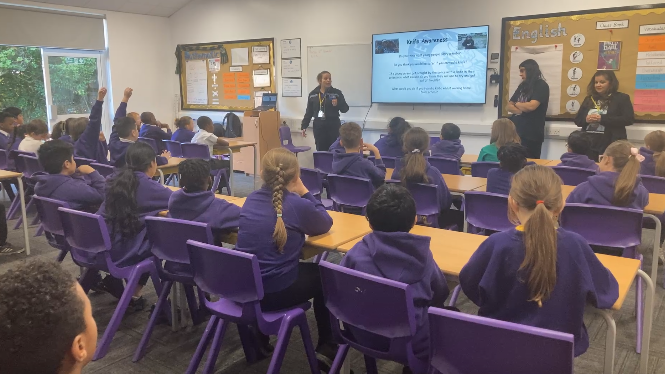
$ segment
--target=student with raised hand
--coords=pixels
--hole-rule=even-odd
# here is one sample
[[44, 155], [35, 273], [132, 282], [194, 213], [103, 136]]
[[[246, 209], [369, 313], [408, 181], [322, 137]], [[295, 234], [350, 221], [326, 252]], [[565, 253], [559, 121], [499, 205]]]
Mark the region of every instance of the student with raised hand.
[[53, 140], [43, 144], [38, 152], [39, 161], [44, 168], [45, 172], [36, 173], [32, 178], [36, 180], [35, 193], [38, 196], [63, 201], [69, 204], [71, 209], [95, 212], [103, 202], [104, 198], [105, 178], [90, 166], [82, 165], [77, 167], [76, 163], [73, 157], [73, 147], [69, 144], [60, 140]]
[[561, 156], [561, 162], [558, 166], [574, 167], [588, 169], [598, 171], [599, 169], [597, 164], [587, 156], [590, 149], [591, 143], [587, 133], [578, 130], [572, 132], [569, 136], [567, 142], [567, 152]]
[[[75, 142], [74, 149], [76, 156], [94, 160], [98, 163], [104, 164], [108, 164], [107, 153], [108, 147], [100, 141], [100, 136], [102, 124], [102, 113], [104, 101], [107, 93], [107, 89], [103, 87], [99, 89], [97, 100], [91, 110], [90, 118], [84, 126], [85, 120], [77, 122], [72, 130], [72, 138]], [[83, 128], [82, 132], [78, 132]]]
[[[343, 258], [340, 265], [354, 270], [408, 284], [411, 289], [415, 308], [417, 328], [412, 348], [417, 358], [427, 361], [429, 354], [429, 332], [427, 310], [429, 306], [442, 307], [449, 294], [449, 289], [443, 274], [434, 260], [430, 248], [431, 237], [417, 235], [409, 233], [417, 220], [415, 202], [408, 190], [402, 186], [394, 184], [386, 184], [375, 191], [367, 204], [367, 217], [373, 232], [363, 237]], [[363, 330], [352, 328], [353, 336], [361, 342], [372, 346], [373, 341], [382, 339]]]
[[[340, 143], [345, 149], [345, 153], [334, 153], [333, 158], [332, 169], [334, 174], [370, 179], [373, 185], [377, 187], [384, 184], [386, 169], [381, 158], [381, 154], [376, 146], [369, 144], [363, 143], [362, 134], [362, 130], [359, 125], [353, 122], [346, 122], [340, 129]], [[372, 152], [375, 156], [375, 162], [365, 159], [362, 153], [363, 149]]]
[[80, 374], [83, 368], [91, 361], [97, 345], [97, 326], [92, 314], [91, 304], [86, 294], [75, 279], [56, 262], [36, 260], [20, 264], [0, 276], [0, 334], [0, 367], [3, 373], [26, 374], [52, 373], [65, 374]]
[[456, 125], [452, 123], [445, 123], [441, 128], [440, 139], [442, 140], [434, 144], [431, 148], [431, 152], [432, 156], [451, 158], [460, 160], [465, 151], [460, 139], [461, 133], [460, 128]]
[[[169, 189], [152, 179], [157, 172], [157, 168], [155, 152], [150, 145], [138, 142], [130, 145], [126, 152], [126, 165], [106, 180], [105, 199], [97, 213], [105, 218], [112, 241], [112, 246], [110, 253], [112, 261], [119, 267], [131, 266], [151, 256], [150, 247], [145, 226], [145, 216], [155, 216], [160, 212], [168, 209], [168, 203], [172, 193]], [[141, 295], [143, 286], [147, 283], [150, 274], [145, 274], [141, 279], [129, 307], [141, 311], [145, 306], [145, 300]]]
[[607, 147], [599, 165], [599, 174], [589, 177], [587, 181], [580, 184], [571, 192], [566, 201], [568, 203], [577, 203], [623, 207], [642, 210], [649, 204], [649, 194], [638, 175], [640, 168], [640, 162], [645, 159], [628, 141], [622, 140], [613, 143]]
[[194, 130], [194, 121], [191, 117], [187, 116], [183, 116], [176, 121], [176, 125], [177, 129], [173, 134], [171, 138], [172, 141], [176, 141], [180, 143], [187, 143], [191, 141], [195, 134], [193, 130]]
[[461, 271], [459, 278], [463, 293], [479, 307], [480, 316], [573, 334], [575, 356], [581, 355], [588, 349], [589, 339], [583, 320], [585, 305], [590, 304], [599, 309], [610, 309], [618, 298], [618, 284], [611, 272], [602, 265], [584, 238], [577, 234], [557, 227], [556, 218], [564, 208], [561, 189], [561, 180], [550, 167], [530, 165], [515, 174], [508, 199], [509, 217], [517, 227], [503, 232], [493, 234], [484, 241]]
[[665, 177], [665, 157], [663, 157], [663, 153], [665, 150], [665, 131], [657, 130], [647, 134], [644, 140], [645, 142], [645, 147], [641, 147], [639, 151], [644, 158], [644, 160], [641, 164], [640, 174], [661, 177]]
[[26, 125], [25, 124], [26, 135], [19, 145], [17, 150], [21, 151], [34, 153], [36, 154], [40, 147], [45, 141], [49, 139], [48, 127], [44, 121], [36, 119], [32, 121]]
[[500, 148], [498, 152], [498, 157], [501, 167], [488, 170], [486, 192], [508, 195], [511, 185], [511, 181], [515, 173], [519, 171], [527, 165], [527, 160], [528, 150], [520, 144], [514, 143], [508, 143]]
[[[324, 364], [329, 364], [334, 359], [337, 349], [333, 339], [329, 312], [325, 305], [318, 266], [316, 263], [299, 261], [306, 234], [312, 236], [327, 233], [332, 226], [333, 221], [323, 205], [309, 192], [300, 179], [300, 168], [295, 154], [283, 148], [275, 148], [268, 151], [261, 161], [261, 174], [264, 184], [260, 189], [249, 194], [241, 210], [236, 250], [256, 255], [258, 259], [265, 293], [261, 303], [262, 310], [266, 312], [281, 310], [299, 305], [313, 298], [314, 312], [318, 326], [319, 340], [316, 350]], [[265, 337], [262, 343], [267, 344]]]
[[375, 146], [384, 157], [404, 157], [403, 148], [403, 136], [411, 127], [409, 123], [402, 117], [395, 117], [388, 123], [388, 134], [374, 143]]
[[[154, 139], [157, 145], [159, 155], [160, 154], [167, 150], [163, 140], [171, 140], [172, 133], [168, 125], [157, 121], [153, 113], [149, 112], [143, 112], [141, 115], [141, 119], [142, 125], [139, 132], [139, 137]], [[167, 130], [165, 132], [161, 129]]]
[[509, 119], [505, 118], [501, 118], [494, 121], [491, 129], [490, 144], [482, 148], [477, 161], [480, 162], [484, 161], [487, 162], [499, 162], [497, 155], [499, 148], [508, 143], [521, 143], [520, 137], [517, 133], [514, 123]]

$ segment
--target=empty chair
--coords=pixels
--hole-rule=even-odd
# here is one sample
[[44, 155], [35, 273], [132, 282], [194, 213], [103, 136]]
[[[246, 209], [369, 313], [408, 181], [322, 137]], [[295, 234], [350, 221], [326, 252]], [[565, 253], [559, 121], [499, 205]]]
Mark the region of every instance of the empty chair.
[[150, 145], [158, 156], [160, 153], [158, 148], [157, 143], [155, 139], [143, 137], [139, 137], [137, 141], [142, 142]]
[[330, 196], [333, 201], [333, 208], [337, 211], [343, 212], [345, 207], [349, 207], [362, 209], [362, 215], [365, 215], [366, 207], [369, 200], [374, 190], [373, 186], [370, 179], [332, 174], [328, 174], [328, 180]]
[[46, 238], [50, 246], [59, 250], [60, 252], [57, 258], [57, 262], [62, 262], [69, 251], [69, 246], [65, 239], [64, 233], [60, 219], [58, 207], [69, 208], [68, 203], [58, 200], [41, 197], [34, 195], [33, 197], [38, 215]]
[[101, 175], [104, 177], [108, 177], [110, 175], [114, 173], [115, 169], [113, 166], [96, 163], [91, 163], [90, 166], [97, 171]]
[[489, 170], [495, 168], [499, 168], [499, 162], [472, 162], [471, 165], [471, 173], [473, 177], [478, 177], [487, 178], [487, 174]]
[[86, 158], [78, 157], [74, 157], [74, 161], [76, 162], [77, 167], [82, 165], [86, 165], [88, 166], [97, 161], [95, 160]]
[[559, 177], [561, 178], [564, 185], [575, 186], [587, 181], [588, 177], [596, 175], [596, 171], [588, 169], [574, 167], [558, 166], [553, 166], [552, 168]]
[[442, 373], [471, 374], [483, 373], [502, 374], [573, 374], [574, 336], [570, 334], [513, 323], [431, 307], [429, 313], [431, 355], [430, 366]]
[[[209, 148], [207, 145], [194, 143], [182, 143], [181, 146], [183, 158], [191, 158], [208, 160], [211, 158]], [[229, 177], [225, 168], [219, 168], [221, 169], [211, 170], [210, 174], [214, 177], [211, 190], [215, 192], [217, 191], [221, 182], [223, 181], [229, 195], [232, 195], [229, 181]]]
[[439, 170], [440, 174], [462, 175], [460, 168], [460, 164], [459, 160], [450, 158], [442, 157], [431, 156], [426, 158], [430, 165]]
[[332, 169], [333, 157], [333, 152], [328, 152], [318, 151], [313, 153], [314, 167], [318, 170], [325, 174], [333, 173]]
[[665, 194], [665, 178], [661, 177], [644, 175], [640, 175], [642, 183], [649, 193]]
[[282, 147], [287, 149], [296, 154], [296, 157], [299, 152], [304, 152], [308, 151], [312, 148], [308, 146], [297, 146], [293, 145], [292, 140], [290, 127], [286, 126], [280, 126], [279, 131], [280, 142]]
[[318, 170], [300, 167], [300, 177], [303, 183], [307, 188], [312, 195], [321, 201], [327, 210], [331, 210], [333, 204], [332, 200], [322, 198], [323, 186], [323, 179], [321, 175]]
[[165, 140], [163, 141], [166, 146], [167, 150], [170, 152], [172, 157], [183, 157], [182, 152], [181, 143], [174, 141], [169, 140]]
[[[425, 373], [427, 369], [427, 362], [415, 356], [411, 347], [416, 328], [414, 301], [409, 286], [403, 283], [364, 273], [327, 262], [320, 262], [321, 277], [326, 304], [333, 318], [332, 323], [333, 332], [337, 339], [344, 343], [340, 345], [330, 372], [337, 373], [351, 347], [365, 355], [365, 364], [368, 373], [378, 373], [376, 366], [376, 359], [391, 360], [410, 367], [413, 373]], [[363, 339], [357, 339], [349, 328], [350, 325], [378, 336], [370, 342]], [[340, 321], [345, 325], [344, 331], [340, 327]]]
[[439, 226], [438, 221], [441, 207], [440, 204], [438, 190], [436, 185], [417, 183], [409, 183], [407, 187], [415, 201], [416, 205], [416, 213], [418, 217], [418, 224], [438, 228]]
[[302, 337], [311, 372], [316, 374], [320, 373], [305, 313], [312, 306], [308, 302], [293, 308], [275, 312], [262, 312], [260, 302], [264, 295], [262, 280], [258, 260], [255, 255], [189, 240], [187, 242], [190, 261], [196, 284], [205, 292], [220, 296], [219, 300], [214, 302], [204, 299], [205, 304], [212, 315], [186, 373], [194, 374], [210, 341], [214, 337], [203, 373], [212, 373], [220, 350], [224, 335], [230, 322], [238, 325], [239, 331], [249, 325], [254, 326], [265, 335], [277, 335], [277, 341], [267, 372], [269, 374], [279, 374], [291, 333], [294, 327], [298, 326]]

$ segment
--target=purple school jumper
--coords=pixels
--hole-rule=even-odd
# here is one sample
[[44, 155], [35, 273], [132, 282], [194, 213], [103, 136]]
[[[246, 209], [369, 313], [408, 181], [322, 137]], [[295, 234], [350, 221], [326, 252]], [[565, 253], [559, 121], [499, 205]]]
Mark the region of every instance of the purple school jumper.
[[[426, 161], [426, 174], [429, 180], [429, 184], [433, 184], [437, 186], [439, 196], [440, 208], [441, 212], [449, 209], [452, 202], [452, 197], [440, 171], [436, 168], [432, 166]], [[389, 179], [400, 180], [399, 174], [401, 170], [402, 166], [402, 162], [398, 160], [396, 163], [396, 167], [393, 171], [393, 173]]]
[[431, 145], [431, 150], [432, 156], [441, 157], [451, 158], [455, 159], [460, 160], [463, 155], [465, 151], [464, 147], [461, 143], [461, 139], [456, 139], [454, 140], [442, 140], [432, 146]]
[[167, 149], [163, 141], [164, 140], [171, 140], [172, 134], [169, 128], [165, 133], [162, 129], [155, 125], [143, 124], [141, 127], [139, 134], [140, 137], [154, 139], [157, 145], [158, 150], [158, 154], [162, 153]]
[[95, 212], [105, 199], [105, 178], [95, 171], [87, 175], [76, 173], [70, 176], [61, 174], [36, 173], [32, 178], [36, 180], [35, 193], [38, 196], [63, 201], [69, 204], [72, 209]]
[[585, 155], [568, 152], [561, 155], [561, 163], [556, 166], [572, 167], [588, 169], [598, 172], [599, 168], [597, 164], [592, 160]]
[[[111, 134], [109, 141], [110, 161], [110, 165], [119, 168], [125, 166], [125, 154], [128, 147], [135, 142], [121, 140], [115, 129]], [[115, 114], [115, 118], [122, 118], [126, 117], [127, 103], [121, 102]], [[156, 161], [158, 166], [167, 164], [169, 160], [162, 156], [156, 155]]]
[[[614, 192], [615, 183], [620, 173], [608, 171], [589, 177], [587, 181], [580, 184], [572, 191], [566, 200], [566, 203], [576, 203], [613, 206], [612, 201]], [[629, 202], [626, 208], [638, 209], [642, 210], [649, 204], [649, 194], [645, 187], [641, 184], [641, 178], [637, 177], [637, 181]]]
[[240, 207], [221, 199], [217, 199], [212, 191], [205, 191], [190, 193], [186, 192], [183, 188], [172, 194], [168, 204], [169, 212], [169, 216], [173, 218], [206, 223], [214, 230], [222, 230], [226, 229], [237, 228], [239, 224], [240, 212]]
[[375, 142], [374, 146], [375, 145], [379, 151], [381, 156], [391, 157], [395, 157], [400, 158], [404, 156], [404, 153], [402, 145], [396, 137], [390, 134], [389, 134]]
[[381, 159], [377, 159], [376, 163], [364, 158], [362, 154], [358, 153], [334, 153], [333, 158], [332, 169], [334, 174], [370, 179], [374, 187], [379, 187], [384, 183], [385, 179], [386, 168]]
[[99, 140], [99, 135], [101, 131], [101, 127], [102, 111], [104, 102], [97, 100], [92, 108], [88, 123], [86, 128], [74, 144], [74, 152], [75, 156], [94, 160], [98, 163], [105, 164], [109, 163], [107, 158], [108, 150], [106, 143]]

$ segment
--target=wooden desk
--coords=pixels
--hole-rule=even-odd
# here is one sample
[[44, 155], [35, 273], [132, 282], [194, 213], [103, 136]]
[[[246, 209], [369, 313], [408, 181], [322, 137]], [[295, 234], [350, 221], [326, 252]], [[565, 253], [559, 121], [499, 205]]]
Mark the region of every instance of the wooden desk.
[[639, 260], [614, 256], [600, 254], [596, 254], [598, 258], [605, 267], [609, 269], [616, 279], [619, 286], [619, 297], [612, 308], [614, 310], [620, 310], [639, 269], [640, 265]]
[[[466, 176], [447, 174], [442, 174], [444, 180], [450, 192], [457, 193], [463, 193], [470, 190], [477, 190], [484, 187], [487, 183], [486, 178], [482, 178]], [[394, 169], [388, 168], [386, 170], [386, 180], [390, 180]]]
[[18, 184], [19, 191], [19, 195], [18, 197], [20, 200], [22, 219], [22, 224], [24, 233], [25, 249], [26, 255], [30, 255], [30, 243], [29, 238], [28, 227], [29, 223], [27, 219], [25, 200], [25, 192], [22, 179], [23, 175], [22, 173], [12, 171], [4, 170], [0, 170], [0, 181], [7, 180], [16, 179]]
[[163, 185], [165, 183], [164, 178], [164, 174], [178, 174], [178, 167], [181, 162], [185, 160], [184, 158], [173, 157], [169, 159], [167, 164], [163, 165], [157, 167], [158, 172], [160, 175], [160, 181]]
[[241, 148], [246, 147], [253, 147], [254, 151], [254, 160], [253, 175], [255, 179], [257, 175], [258, 156], [257, 147], [255, 142], [250, 142], [242, 140], [242, 138], [224, 138], [230, 144], [227, 146], [216, 146], [213, 151], [213, 154], [217, 155], [220, 154], [228, 154], [229, 158], [230, 165], [230, 169], [229, 182], [232, 195], [235, 190], [234, 185], [233, 158], [234, 159], [233, 152], [239, 152]]
[[[477, 162], [478, 155], [470, 154], [465, 154], [461, 157], [460, 164], [462, 166], [470, 166], [472, 162]], [[558, 164], [561, 160], [556, 160], [534, 159], [526, 159], [529, 161], [535, 162], [536, 164], [541, 165], [553, 166]]]
[[325, 234], [316, 236], [311, 236], [306, 239], [306, 247], [328, 250], [335, 250], [343, 244], [365, 235], [372, 231], [367, 220], [364, 216], [362, 216], [333, 211], [327, 211], [333, 219], [333, 225], [329, 232]]

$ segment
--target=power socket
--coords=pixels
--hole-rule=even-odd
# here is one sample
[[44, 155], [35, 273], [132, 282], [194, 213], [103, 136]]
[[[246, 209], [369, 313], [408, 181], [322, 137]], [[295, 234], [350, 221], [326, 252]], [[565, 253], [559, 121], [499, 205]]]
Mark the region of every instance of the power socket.
[[556, 128], [549, 128], [548, 133], [548, 135], [553, 136], [560, 136], [561, 134], [561, 133], [560, 129]]

